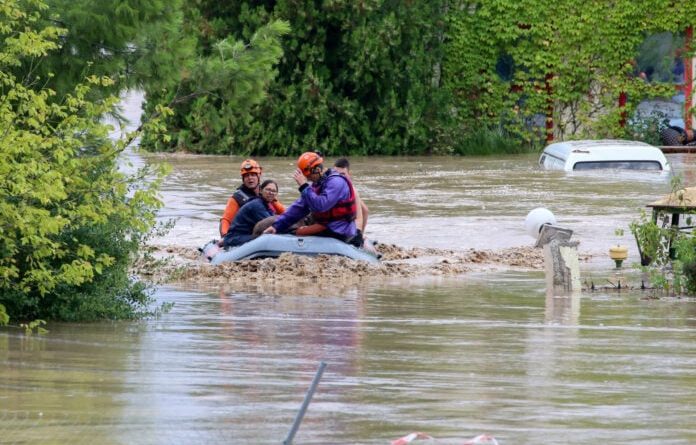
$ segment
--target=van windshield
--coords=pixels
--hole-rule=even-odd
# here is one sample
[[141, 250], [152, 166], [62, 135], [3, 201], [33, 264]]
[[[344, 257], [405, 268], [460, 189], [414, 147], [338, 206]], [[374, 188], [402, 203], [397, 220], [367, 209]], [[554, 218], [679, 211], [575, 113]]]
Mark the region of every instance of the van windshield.
[[647, 170], [659, 171], [663, 168], [660, 163], [656, 161], [593, 161], [589, 162], [578, 162], [574, 164], [573, 170], [611, 169]]

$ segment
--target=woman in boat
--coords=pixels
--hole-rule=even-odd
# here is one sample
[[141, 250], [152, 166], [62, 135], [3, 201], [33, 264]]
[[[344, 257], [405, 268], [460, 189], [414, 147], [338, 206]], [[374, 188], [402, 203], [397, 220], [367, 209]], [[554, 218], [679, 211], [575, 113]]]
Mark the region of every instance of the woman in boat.
[[274, 203], [277, 202], [278, 186], [274, 180], [265, 180], [260, 187], [260, 196], [253, 197], [243, 206], [238, 211], [223, 240], [223, 245], [226, 247], [239, 246], [255, 238], [254, 227], [258, 222], [269, 217], [276, 215], [278, 211]]

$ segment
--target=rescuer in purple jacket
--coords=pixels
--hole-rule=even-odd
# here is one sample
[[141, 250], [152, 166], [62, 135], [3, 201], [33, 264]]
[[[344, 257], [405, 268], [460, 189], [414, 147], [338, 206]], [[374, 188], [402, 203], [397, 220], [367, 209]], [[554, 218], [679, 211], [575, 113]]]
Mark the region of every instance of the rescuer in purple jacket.
[[323, 171], [323, 159], [318, 153], [306, 152], [301, 155], [297, 162], [297, 168], [293, 176], [299, 186], [300, 196], [264, 233], [287, 233], [294, 224], [311, 214], [313, 222], [325, 226], [324, 230], [313, 235], [331, 237], [350, 243], [355, 237], [356, 233], [355, 218], [357, 210], [354, 187], [347, 177], [331, 170]]

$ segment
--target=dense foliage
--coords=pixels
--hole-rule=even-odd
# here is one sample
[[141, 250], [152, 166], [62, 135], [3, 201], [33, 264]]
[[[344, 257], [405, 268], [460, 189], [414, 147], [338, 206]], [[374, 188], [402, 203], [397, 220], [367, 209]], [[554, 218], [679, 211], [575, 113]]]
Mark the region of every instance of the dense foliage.
[[246, 136], [239, 130], [251, 120], [250, 109], [264, 99], [266, 87], [275, 74], [274, 66], [282, 54], [279, 41], [280, 37], [290, 31], [286, 22], [275, 21], [258, 29], [250, 38], [247, 44], [229, 37], [215, 40], [203, 55], [181, 69], [179, 79], [168, 89], [154, 88], [158, 85], [147, 84], [148, 105], [146, 119], [158, 115], [155, 109], [158, 103], [168, 103], [177, 112], [165, 119], [168, 136], [164, 142], [147, 134], [142, 141], [143, 146], [165, 149], [178, 148], [196, 152], [227, 153], [230, 147], [240, 145]]
[[59, 98], [72, 92], [76, 84], [82, 82], [87, 75], [108, 76], [113, 80], [113, 84], [93, 89], [89, 95], [103, 97], [110, 93], [117, 93], [126, 88], [148, 83], [154, 86], [169, 83], [178, 78], [181, 61], [192, 57], [192, 40], [181, 32], [181, 0], [149, 0], [145, 2], [138, 0], [44, 0], [44, 7], [28, 1], [21, 2], [22, 10], [29, 13], [41, 11], [36, 26], [60, 28], [58, 45], [49, 53], [42, 56], [40, 64], [31, 58], [12, 68], [14, 74], [29, 83], [52, 89]]
[[[222, 38], [250, 41], [252, 50], [256, 44], [252, 36], [266, 23], [282, 19], [290, 24], [291, 33], [282, 40], [284, 51], [266, 98], [247, 115], [226, 97], [227, 91], [218, 91], [214, 99], [208, 98], [203, 106], [177, 107], [177, 119], [171, 121], [171, 131], [178, 135], [168, 148], [202, 152], [289, 155], [308, 149], [320, 149], [327, 153], [381, 154], [428, 153], [436, 149], [441, 123], [449, 119], [445, 93], [440, 87], [440, 70], [446, 1], [395, 2], [386, 0], [303, 2], [285, 0], [262, 2], [244, 0], [230, 3], [200, 0], [192, 3], [186, 15], [187, 25], [199, 39], [198, 54], [203, 57], [217, 53], [216, 44]], [[170, 92], [179, 87], [171, 85]]]
[[[230, 57], [218, 46], [221, 39], [249, 42], [251, 51], [259, 42], [255, 35], [277, 19], [288, 22], [292, 31], [281, 40], [283, 53], [281, 58], [262, 58], [234, 83], [240, 85], [257, 75], [268, 85], [268, 94], [256, 102], [237, 103], [227, 97], [234, 88], [220, 89], [214, 77], [188, 70], [184, 82], [148, 89], [149, 98], [172, 101], [205, 88], [205, 82], [210, 82], [210, 95], [176, 107], [176, 116], [167, 123], [174, 137], [166, 146], [148, 145], [163, 150], [265, 155], [291, 155], [313, 147], [328, 153], [374, 154], [477, 153], [499, 150], [510, 151], [542, 142], [546, 136], [546, 115], [554, 117], [551, 130], [556, 138], [599, 137], [645, 137], [632, 123], [638, 102], [646, 98], [673, 94], [672, 84], [643, 81], [637, 74], [642, 69], [656, 69], [655, 81], [665, 81], [676, 52], [676, 45], [666, 47], [663, 39], [645, 43], [646, 36], [657, 33], [676, 35], [696, 19], [696, 7], [693, 3], [662, 0], [595, 2], [568, 0], [550, 3], [539, 0], [499, 0], [477, 1], [451, 0], [394, 2], [387, 0], [300, 2], [290, 0], [219, 2], [200, 0], [186, 4], [183, 15], [186, 32], [197, 40], [195, 58]], [[267, 63], [277, 60], [277, 71], [269, 70]], [[667, 47], [665, 60], [653, 60]], [[618, 106], [621, 93], [627, 98], [625, 106]]]
[[142, 241], [153, 225], [155, 212], [161, 204], [156, 197], [157, 181], [146, 184], [141, 175], [128, 176], [118, 171], [117, 159], [124, 146], [107, 138], [108, 128], [101, 123], [102, 116], [113, 108], [117, 98], [91, 99], [103, 96], [92, 92], [112, 87], [113, 79], [101, 76], [89, 76], [86, 81], [74, 84], [70, 93], [60, 94], [42, 84], [35, 71], [27, 68], [41, 66], [51, 52], [61, 50], [67, 30], [45, 25], [46, 5], [39, 0], [3, 0], [0, 9], [0, 323], [8, 313], [13, 320], [51, 319], [82, 320], [131, 317], [148, 311], [149, 297], [141, 285], [129, 276], [128, 269]]
[[[694, 3], [657, 0], [636, 1], [589, 2], [578, 0], [565, 0], [550, 3], [537, 0], [491, 0], [484, 2], [464, 2], [448, 16], [452, 30], [443, 77], [455, 96], [462, 124], [467, 129], [478, 128], [482, 122], [491, 125], [503, 125], [510, 131], [532, 142], [540, 135], [534, 132], [544, 126], [543, 118], [550, 113], [553, 117], [555, 138], [590, 137], [633, 137], [619, 124], [634, 114], [637, 104], [646, 97], [672, 95], [674, 90], [672, 85], [645, 82], [637, 76], [636, 60], [646, 35], [663, 31], [679, 32], [694, 22]], [[626, 93], [627, 101], [625, 108], [619, 107], [619, 94]]]

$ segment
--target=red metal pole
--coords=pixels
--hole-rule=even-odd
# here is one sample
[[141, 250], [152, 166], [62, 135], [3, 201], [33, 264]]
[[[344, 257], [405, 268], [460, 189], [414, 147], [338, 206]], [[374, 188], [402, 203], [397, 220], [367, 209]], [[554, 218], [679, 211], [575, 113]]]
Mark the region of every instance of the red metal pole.
[[618, 106], [622, 109], [621, 114], [620, 121], [619, 123], [621, 128], [625, 127], [626, 121], [626, 113], [625, 108], [627, 101], [627, 93], [625, 92], [621, 92], [619, 96], [619, 99]]
[[547, 97], [546, 122], [545, 129], [546, 127], [546, 142], [549, 143], [553, 142], [554, 136], [553, 128], [554, 130], [553, 117], [554, 106], [553, 95], [553, 88], [551, 84], [551, 80], [553, 79], [553, 73], [547, 73], [545, 76], [545, 86]]
[[692, 62], [691, 47], [693, 36], [693, 26], [688, 26], [685, 31], [684, 80], [684, 87], [683, 89], [685, 97], [684, 108], [684, 123], [686, 131], [692, 129], [692, 117], [691, 109], [693, 105], [693, 67]]

